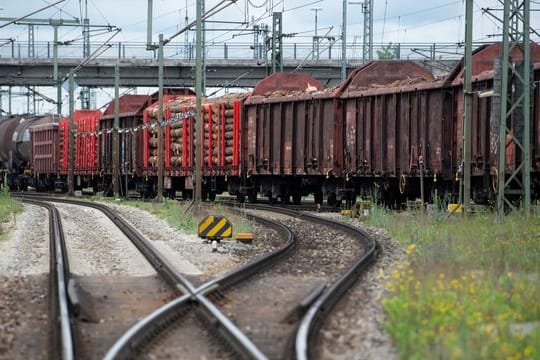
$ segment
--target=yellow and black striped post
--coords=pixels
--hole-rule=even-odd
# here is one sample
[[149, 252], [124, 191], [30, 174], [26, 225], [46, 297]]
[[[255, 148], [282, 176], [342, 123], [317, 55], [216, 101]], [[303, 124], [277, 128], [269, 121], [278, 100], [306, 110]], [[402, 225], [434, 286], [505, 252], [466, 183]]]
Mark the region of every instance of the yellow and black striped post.
[[218, 216], [210, 215], [205, 218], [199, 223], [198, 230], [198, 237], [205, 238], [211, 240], [220, 240], [224, 238], [230, 238], [233, 232], [232, 225], [225, 216]]

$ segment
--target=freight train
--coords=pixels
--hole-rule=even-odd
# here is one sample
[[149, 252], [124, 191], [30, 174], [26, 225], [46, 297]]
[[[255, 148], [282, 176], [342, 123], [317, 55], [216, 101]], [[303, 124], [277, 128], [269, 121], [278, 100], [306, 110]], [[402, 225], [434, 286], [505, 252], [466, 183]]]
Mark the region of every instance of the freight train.
[[[344, 201], [353, 202], [358, 196], [374, 197], [391, 207], [400, 207], [406, 200], [443, 198], [456, 202], [463, 169], [462, 141], [463, 83], [463, 61], [445, 78], [438, 78], [416, 63], [408, 61], [372, 61], [352, 71], [344, 83], [335, 88], [325, 89], [319, 81], [303, 73], [276, 73], [261, 81], [250, 93], [202, 99], [202, 198], [214, 199], [216, 195], [225, 192], [235, 195], [239, 201], [256, 201], [258, 195], [267, 196], [271, 202], [299, 203], [304, 196], [313, 195], [315, 202], [336, 205]], [[164, 95], [162, 117], [155, 96], [124, 95], [120, 100], [120, 123], [118, 129], [113, 126], [113, 102], [104, 113], [81, 110], [75, 113], [75, 129], [74, 169], [76, 188], [111, 193], [113, 182], [117, 181], [122, 194], [137, 194], [147, 197], [156, 196], [159, 167], [163, 166], [163, 187], [165, 195], [191, 197], [194, 186], [195, 146], [196, 140], [195, 97], [190, 90], [171, 90]], [[45, 117], [34, 121], [30, 131], [30, 155], [21, 161], [15, 159], [21, 151], [20, 129], [12, 142], [5, 138], [0, 155], [5, 168], [9, 169], [11, 186], [22, 187], [31, 184], [40, 189], [65, 188], [68, 159], [67, 119]], [[497, 191], [497, 150], [492, 145], [493, 134], [492, 98], [474, 95], [473, 100], [471, 167], [473, 200], [484, 205], [495, 198]], [[493, 89], [493, 61], [500, 53], [500, 43], [478, 48], [473, 55], [473, 93], [478, 94]], [[532, 193], [536, 200], [540, 195], [540, 92], [536, 86], [532, 93], [531, 149]], [[531, 44], [534, 83], [540, 80], [540, 46]], [[515, 168], [519, 154], [512, 145], [505, 148], [507, 170]], [[113, 138], [117, 132], [119, 140], [117, 165], [113, 154]], [[0, 127], [12, 128], [13, 119], [1, 121]], [[519, 126], [519, 119], [510, 119], [510, 128]], [[163, 141], [157, 136], [163, 129]], [[11, 139], [9, 132], [0, 131]], [[519, 52], [513, 58], [519, 62]]]

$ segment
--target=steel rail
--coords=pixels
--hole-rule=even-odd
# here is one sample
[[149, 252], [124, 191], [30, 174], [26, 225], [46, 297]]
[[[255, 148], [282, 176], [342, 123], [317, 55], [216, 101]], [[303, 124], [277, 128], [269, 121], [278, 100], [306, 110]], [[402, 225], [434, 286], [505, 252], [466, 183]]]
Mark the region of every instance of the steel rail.
[[[123, 218], [117, 215], [115, 211], [105, 205], [94, 203], [87, 201], [75, 200], [63, 198], [37, 196], [40, 200], [45, 201], [56, 202], [76, 205], [90, 207], [100, 211], [106, 215], [114, 224], [118, 226], [123, 233], [129, 238], [156, 270], [167, 282], [170, 286], [184, 293], [191, 293], [196, 289], [186, 277], [185, 277], [165, 258], [160, 255], [158, 250], [153, 246], [149, 240]], [[34, 196], [26, 194], [24, 198], [31, 198]]]
[[[247, 359], [266, 359], [263, 353], [239, 329], [208, 300], [202, 294], [212, 288], [207, 287], [198, 290], [160, 254], [150, 242], [132, 226], [112, 209], [105, 205], [77, 200], [54, 198], [48, 198], [37, 196], [38, 200], [73, 204], [90, 207], [101, 211], [113, 221], [133, 242], [160, 274], [174, 287], [181, 290], [194, 302], [201, 305], [202, 309], [211, 317], [218, 321], [216, 327], [240, 356]], [[171, 316], [187, 306], [186, 301], [181, 298], [170, 306], [163, 307], [146, 318], [144, 322], [127, 331], [138, 339], [139, 343], [144, 341], [143, 331], [148, 333], [150, 318], [165, 320], [167, 316]], [[106, 354], [112, 358], [128, 358], [134, 349], [135, 340], [122, 336], [121, 343], [112, 345], [116, 352]], [[153, 329], [158, 329], [158, 324], [152, 323]], [[33, 197], [25, 195], [25, 199]]]
[[[174, 316], [173, 314], [188, 306], [189, 301], [195, 299], [210, 310], [213, 317], [219, 316], [221, 321], [225, 322], [224, 326], [233, 328], [224, 334], [229, 342], [233, 344], [236, 351], [242, 354], [244, 358], [259, 359], [266, 359], [265, 355], [254, 346], [247, 347], [238, 342], [237, 336], [244, 336], [226, 317], [222, 316], [219, 312], [208, 300], [205, 295], [218, 290], [223, 290], [236, 284], [259, 271], [263, 268], [269, 266], [293, 251], [296, 246], [296, 237], [289, 228], [279, 223], [250, 214], [244, 214], [249, 218], [275, 230], [283, 237], [287, 239], [286, 243], [281, 247], [267, 254], [262, 255], [243, 266], [222, 276], [203, 284], [197, 288], [193, 296], [188, 295], [173, 301], [161, 307], [137, 323], [122, 336], [117, 341], [105, 356], [105, 360], [120, 359], [127, 358], [129, 353], [147, 340], [149, 330], [154, 322], [161, 322]], [[239, 213], [241, 210], [230, 209]]]
[[339, 222], [302, 212], [300, 213], [289, 209], [269, 206], [265, 205], [246, 205], [247, 208], [277, 212], [317, 223], [339, 228], [359, 240], [365, 250], [364, 254], [359, 258], [337, 279], [319, 296], [308, 310], [302, 319], [295, 335], [294, 347], [295, 357], [302, 360], [309, 358], [309, 349], [313, 349], [314, 336], [320, 328], [326, 316], [329, 314], [333, 307], [343, 295], [356, 281], [360, 276], [375, 260], [378, 254], [378, 247], [376, 242], [368, 233], [363, 230], [341, 222]]
[[[50, 267], [50, 276], [54, 277], [52, 286], [54, 293], [51, 297], [56, 299], [57, 304], [51, 306], [51, 316], [50, 320], [56, 324], [52, 334], [52, 344], [61, 348], [61, 358], [64, 360], [70, 360], [74, 359], [75, 351], [73, 339], [73, 332], [71, 327], [70, 318], [71, 313], [68, 299], [67, 288], [69, 277], [69, 263], [66, 250], [63, 230], [59, 213], [55, 206], [38, 200], [23, 199], [23, 202], [34, 205], [46, 208], [49, 213], [49, 233], [51, 254]], [[57, 351], [55, 348], [50, 350]]]

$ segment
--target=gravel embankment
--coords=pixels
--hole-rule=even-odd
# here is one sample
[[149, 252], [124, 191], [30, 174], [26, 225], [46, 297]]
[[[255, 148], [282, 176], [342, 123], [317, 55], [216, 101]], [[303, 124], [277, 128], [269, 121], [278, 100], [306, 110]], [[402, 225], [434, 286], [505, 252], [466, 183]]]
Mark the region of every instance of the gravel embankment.
[[48, 337], [48, 275], [49, 259], [48, 254], [49, 250], [48, 219], [46, 210], [32, 205], [25, 205], [25, 212], [16, 216], [15, 220], [1, 226], [10, 232], [7, 239], [0, 242], [0, 359], [31, 359], [46, 358]]

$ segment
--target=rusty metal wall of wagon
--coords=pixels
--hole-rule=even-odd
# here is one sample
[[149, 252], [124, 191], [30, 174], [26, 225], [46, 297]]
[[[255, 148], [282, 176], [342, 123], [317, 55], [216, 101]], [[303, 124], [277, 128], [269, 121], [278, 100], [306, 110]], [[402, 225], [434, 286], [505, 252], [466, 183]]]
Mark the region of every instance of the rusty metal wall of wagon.
[[[471, 166], [472, 176], [478, 176], [484, 174], [494, 174], [492, 168], [498, 168], [498, 159], [499, 133], [498, 126], [493, 127], [491, 116], [493, 97], [487, 97], [481, 98], [476, 95], [493, 89], [494, 62], [496, 57], [501, 55], [501, 42], [481, 47], [473, 53], [473, 85], [471, 132]], [[457, 150], [454, 162], [455, 167], [459, 166], [462, 160], [462, 145], [463, 131], [462, 127], [463, 121], [463, 85], [464, 67], [462, 61], [448, 77], [447, 83], [454, 93], [456, 110], [454, 121], [456, 125], [455, 146]], [[540, 145], [538, 124], [540, 115], [537, 109], [539, 92], [536, 86], [530, 103], [533, 107], [531, 122], [532, 147], [532, 163], [533, 169], [540, 169], [540, 154], [538, 154], [538, 146]], [[538, 81], [540, 64], [540, 45], [531, 42], [531, 60], [535, 69], [534, 79]], [[506, 169], [516, 169], [516, 146], [512, 143], [506, 147]], [[519, 63], [522, 59], [522, 53], [515, 47], [511, 54], [512, 58]], [[507, 124], [509, 128], [513, 129], [514, 117], [512, 116]]]
[[[481, 98], [477, 96], [472, 96], [471, 138], [471, 157], [472, 175], [477, 176], [482, 175], [485, 171], [489, 172], [490, 163], [497, 162], [496, 155], [491, 153], [490, 144], [490, 129], [491, 101], [491, 97]], [[455, 125], [454, 148], [456, 149], [452, 164], [456, 170], [461, 164], [463, 160], [463, 110], [463, 104], [464, 98], [462, 85], [451, 88], [454, 94], [454, 105], [455, 109], [453, 121]], [[473, 92], [492, 90], [492, 79], [473, 82]]]
[[419, 161], [423, 160], [427, 174], [436, 174], [447, 177], [452, 176], [452, 158], [455, 150], [451, 135], [455, 132], [453, 121], [453, 93], [444, 88], [442, 81], [427, 81], [410, 85], [386, 87], [357, 92], [349, 91], [342, 95], [345, 130], [345, 172], [360, 176], [384, 176], [417, 175]]
[[321, 83], [307, 74], [295, 73], [291, 74], [277, 73], [261, 81], [255, 88], [252, 96], [245, 101], [244, 108], [246, 119], [244, 126], [243, 157], [249, 175], [319, 175], [340, 171], [340, 144], [336, 143], [334, 114], [336, 102], [330, 91], [325, 91]]
[[27, 166], [31, 158], [30, 127], [36, 125], [58, 121], [52, 116], [41, 116], [21, 115], [19, 116], [9, 117], [0, 122], [0, 161], [6, 169], [11, 159], [14, 166]]
[[[142, 147], [136, 145], [142, 142], [142, 132], [137, 129], [142, 123], [143, 113], [144, 109], [152, 103], [152, 96], [148, 95], [137, 95], [127, 94], [120, 97], [119, 102], [119, 130], [119, 143], [120, 175], [131, 175], [136, 173], [137, 164], [142, 162]], [[103, 174], [111, 175], [113, 172], [113, 155], [112, 146], [113, 132], [109, 130], [113, 129], [114, 119], [114, 101], [112, 101], [106, 109], [100, 121], [99, 132], [99, 166]]]
[[30, 128], [31, 140], [31, 164], [35, 176], [46, 175], [54, 175], [59, 173], [59, 160], [60, 154], [59, 150], [58, 123], [49, 123], [47, 124], [37, 125]]
[[340, 98], [338, 115], [343, 123], [344, 153], [343, 161], [344, 173], [359, 176], [413, 176], [418, 174], [420, 160], [423, 161], [427, 174], [435, 174], [450, 177], [453, 171], [452, 161], [455, 147], [452, 136], [454, 132], [453, 103], [454, 99], [452, 91], [445, 90], [445, 82], [434, 78], [428, 70], [411, 61], [379, 61], [365, 64], [352, 72], [344, 83], [336, 90], [335, 95]]
[[335, 99], [330, 95], [323, 95], [316, 97], [309, 93], [297, 95], [266, 97], [251, 97], [245, 105], [245, 111], [247, 119], [247, 152], [246, 156], [248, 173], [252, 175], [320, 175], [332, 173], [339, 175], [341, 167], [341, 145], [335, 137], [337, 133], [335, 128], [334, 113]]
[[540, 82], [540, 62], [534, 63], [534, 78], [535, 84], [537, 84], [534, 88], [534, 96], [531, 102], [534, 107], [533, 116], [531, 125], [532, 139], [531, 146], [533, 147], [532, 152], [531, 158], [532, 164], [532, 169], [535, 171], [540, 172], [540, 88], [538, 85]]

